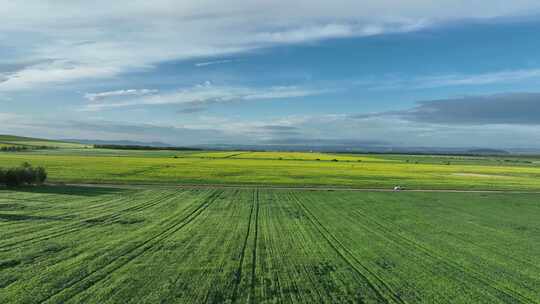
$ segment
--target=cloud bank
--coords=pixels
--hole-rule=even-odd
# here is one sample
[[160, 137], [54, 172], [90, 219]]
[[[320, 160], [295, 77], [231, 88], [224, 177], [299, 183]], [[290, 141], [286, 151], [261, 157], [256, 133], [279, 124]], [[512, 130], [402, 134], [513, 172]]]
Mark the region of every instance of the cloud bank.
[[[167, 105], [174, 104], [183, 106], [188, 109], [186, 112], [191, 112], [189, 109], [200, 109], [211, 104], [233, 102], [279, 99], [295, 98], [323, 94], [328, 90], [297, 87], [299, 86], [278, 86], [254, 88], [255, 87], [227, 86], [213, 85], [210, 81], [205, 83], [171, 92], [160, 93], [156, 90], [121, 90], [108, 92], [94, 93], [88, 93], [84, 95], [91, 103], [88, 104], [81, 110], [86, 111], [97, 111], [109, 108], [116, 108], [129, 107], [143, 105]], [[130, 97], [127, 99], [112, 98], [110, 97]]]
[[[150, 69], [160, 62], [235, 54], [277, 45], [318, 41], [324, 39], [379, 35], [389, 33], [415, 31], [434, 24], [469, 18], [489, 18], [534, 13], [540, 9], [538, 1], [519, 0], [494, 3], [486, 0], [468, 1], [443, 0], [437, 1], [412, 0], [408, 1], [378, 0], [358, 1], [351, 0], [325, 1], [320, 0], [304, 1], [267, 0], [259, 1], [233, 0], [219, 5], [214, 1], [173, 1], [169, 0], [143, 1], [108, 1], [100, 0], [88, 2], [28, 0], [23, 2], [5, 2], [0, 9], [0, 38], [8, 51], [0, 61], [0, 92], [9, 92], [63, 84], [90, 79], [104, 79], [118, 76], [133, 71]], [[226, 61], [200, 61], [199, 67], [226, 62]], [[5, 69], [6, 63], [22, 61], [26, 63]]]
[[471, 96], [438, 100], [418, 102], [417, 106], [406, 110], [367, 114], [356, 115], [352, 117], [361, 119], [373, 117], [396, 117], [404, 120], [423, 123], [443, 124], [454, 125], [492, 125], [496, 124], [519, 125], [540, 125], [540, 93], [508, 93], [506, 94]]
[[473, 96], [429, 101], [420, 101], [412, 108], [396, 111], [367, 114], [336, 114], [293, 116], [252, 120], [217, 117], [201, 116], [195, 120], [181, 124], [137, 123], [123, 123], [104, 120], [93, 120], [87, 119], [79, 121], [39, 118], [9, 113], [0, 113], [0, 122], [4, 127], [3, 132], [31, 136], [43, 136], [61, 138], [96, 138], [111, 140], [160, 141], [177, 145], [214, 144], [222, 143], [233, 144], [278, 144], [343, 145], [360, 147], [364, 145], [419, 146], [454, 147], [525, 148], [540, 148], [540, 93], [509, 93], [496, 95]]

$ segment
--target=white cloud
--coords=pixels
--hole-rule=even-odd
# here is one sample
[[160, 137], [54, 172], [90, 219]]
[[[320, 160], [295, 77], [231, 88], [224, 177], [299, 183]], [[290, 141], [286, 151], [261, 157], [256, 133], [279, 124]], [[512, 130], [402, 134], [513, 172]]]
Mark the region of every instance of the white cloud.
[[381, 79], [363, 79], [354, 81], [353, 84], [376, 90], [382, 90], [401, 89], [406, 88], [411, 89], [420, 89], [446, 87], [459, 86], [474, 86], [496, 84], [505, 84], [534, 79], [540, 79], [540, 69], [522, 69], [518, 70], [514, 70], [498, 71], [475, 74], [451, 74], [424, 76], [411, 78], [403, 77], [399, 75], [390, 75]]
[[75, 120], [40, 117], [28, 115], [22, 115], [0, 112], [0, 123], [3, 127], [2, 132], [6, 134], [43, 138], [58, 139], [88, 139], [111, 140], [128, 140], [152, 142], [160, 141], [177, 145], [190, 145], [240, 141], [240, 137], [233, 137], [217, 128], [192, 128], [164, 123], [130, 123], [109, 121], [100, 119], [85, 119]]
[[86, 93], [84, 96], [87, 100], [92, 101], [98, 101], [112, 97], [135, 96], [142, 96], [156, 94], [160, 91], [153, 89], [126, 89], [124, 90], [120, 90], [103, 92], [95, 93]]
[[540, 149], [540, 134], [538, 126], [510, 125], [506, 124], [477, 126], [447, 125], [411, 121], [382, 116], [360, 118], [339, 114], [292, 116], [251, 120], [233, 118], [200, 116], [197, 120], [182, 124], [166, 123], [135, 123], [115, 122], [97, 119], [64, 120], [56, 118], [35, 117], [9, 113], [0, 113], [0, 123], [3, 127], [2, 132], [16, 135], [62, 139], [69, 138], [113, 140], [159, 141], [179, 145], [187, 145], [221, 143], [236, 144], [252, 144], [272, 142], [288, 144], [317, 143], [327, 143], [334, 144], [345, 143], [360, 146], [366, 143], [387, 143], [393, 146], [469, 147], [518, 148], [533, 148]]
[[0, 81], [0, 92], [28, 89], [47, 84], [59, 84], [78, 80], [96, 78], [107, 78], [115, 76], [121, 71], [118, 67], [101, 65], [85, 64], [78, 63], [76, 64], [64, 61], [54, 61], [52, 62], [26, 67], [18, 71], [4, 75], [3, 81]]
[[259, 1], [233, 0], [221, 5], [209, 0], [189, 1], [158, 0], [154, 1], [112, 1], [99, 0], [87, 2], [66, 1], [28, 0], [23, 2], [8, 1], [0, 6], [0, 36], [4, 47], [10, 50], [5, 60], [12, 61], [23, 59], [29, 61], [55, 58], [53, 63], [31, 66], [4, 76], [0, 86], [0, 91], [24, 90], [88, 79], [114, 77], [134, 70], [151, 68], [156, 64], [164, 61], [228, 55], [280, 44], [301, 43], [331, 38], [377, 35], [392, 32], [402, 32], [417, 30], [433, 23], [466, 18], [486, 18], [533, 12], [540, 8], [540, 2], [529, 0], [500, 1], [495, 5], [492, 1], [482, 0], [475, 1], [453, 0], [428, 1], [424, 0], [397, 1], [393, 0], [370, 0], [366, 1], [348, 0], [329, 1], [319, 0], [263, 0]]
[[[213, 85], [210, 81], [205, 83], [176, 91], [158, 94], [148, 94], [139, 98], [127, 99], [118, 101], [108, 102], [104, 98], [96, 99], [92, 99], [93, 103], [87, 105], [81, 110], [86, 111], [96, 111], [108, 108], [113, 108], [126, 107], [140, 105], [156, 105], [175, 104], [192, 106], [239, 101], [245, 101], [275, 99], [295, 98], [322, 94], [328, 92], [327, 90], [306, 88], [295, 86], [278, 86], [257, 88], [251, 87]], [[118, 92], [114, 92], [115, 96], [119, 96]], [[106, 92], [109, 97], [112, 92]]]
[[429, 25], [426, 20], [419, 20], [412, 22], [412, 21], [369, 23], [371, 24], [359, 23], [333, 23], [310, 26], [305, 26], [297, 28], [257, 33], [254, 37], [255, 41], [263, 43], [283, 44], [292, 43], [299, 43], [326, 39], [337, 38], [370, 36], [391, 33], [407, 32], [419, 30]]
[[424, 87], [429, 88], [451, 86], [485, 85], [488, 84], [505, 83], [519, 81], [532, 78], [540, 78], [540, 69], [531, 69], [529, 70], [523, 70], [505, 71], [468, 75], [462, 75], [458, 74], [421, 78], [417, 79], [418, 87]]
[[198, 67], [202, 67], [206, 66], [222, 64], [234, 62], [234, 60], [228, 59], [224, 60], [219, 60], [203, 62], [195, 63], [195, 66]]

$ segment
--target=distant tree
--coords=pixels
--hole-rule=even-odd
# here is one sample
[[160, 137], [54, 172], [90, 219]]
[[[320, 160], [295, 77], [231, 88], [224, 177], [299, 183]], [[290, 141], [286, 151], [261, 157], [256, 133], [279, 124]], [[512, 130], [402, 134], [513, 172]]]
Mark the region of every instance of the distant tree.
[[43, 167], [40, 166], [35, 169], [35, 182], [39, 184], [43, 184], [46, 180], [48, 175], [46, 169]]
[[27, 184], [29, 185], [34, 183], [35, 181], [35, 170], [27, 163], [20, 167], [22, 168], [18, 168], [18, 172], [20, 180], [22, 184]]
[[21, 176], [22, 178], [21, 169], [19, 168], [11, 168], [6, 171], [5, 176], [5, 185], [13, 187], [20, 186], [22, 183]]
[[36, 184], [43, 184], [47, 178], [47, 174], [46, 169], [42, 167], [38, 167], [34, 168], [29, 163], [25, 162], [18, 167], [5, 169], [0, 169], [0, 184], [4, 184], [8, 186], [13, 187], [19, 186], [25, 184], [29, 185]]
[[0, 168], [0, 184], [5, 184], [6, 182], [6, 171], [2, 168]]

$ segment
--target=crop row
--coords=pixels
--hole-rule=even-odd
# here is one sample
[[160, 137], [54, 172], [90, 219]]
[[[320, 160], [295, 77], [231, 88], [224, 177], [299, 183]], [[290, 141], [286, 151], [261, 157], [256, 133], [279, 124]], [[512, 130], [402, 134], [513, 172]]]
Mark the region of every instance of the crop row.
[[0, 190], [0, 303], [372, 303], [540, 303], [540, 248], [533, 245], [539, 243], [540, 194], [426, 193], [362, 193], [344, 192], [217, 189], [182, 190], [168, 189], [153, 190], [57, 187], [39, 187], [20, 191]]

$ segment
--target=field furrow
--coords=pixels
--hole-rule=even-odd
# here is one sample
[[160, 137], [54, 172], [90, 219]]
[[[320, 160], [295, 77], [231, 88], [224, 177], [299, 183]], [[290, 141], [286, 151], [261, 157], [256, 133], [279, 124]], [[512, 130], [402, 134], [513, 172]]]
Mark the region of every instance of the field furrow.
[[225, 189], [195, 189], [155, 188], [105, 189], [77, 187], [37, 187], [23, 190], [0, 190], [0, 303], [321, 303], [540, 303], [540, 246], [539, 194], [463, 193], [308, 191], [235, 188]]

